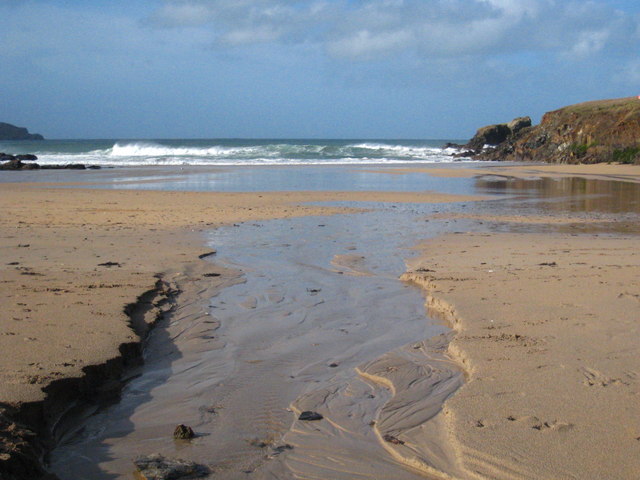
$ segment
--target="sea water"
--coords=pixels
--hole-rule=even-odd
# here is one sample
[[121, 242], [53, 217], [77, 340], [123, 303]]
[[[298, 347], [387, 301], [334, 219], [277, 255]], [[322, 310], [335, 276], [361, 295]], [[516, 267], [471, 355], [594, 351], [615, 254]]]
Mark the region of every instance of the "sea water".
[[324, 139], [190, 139], [133, 140], [104, 139], [100, 140], [57, 140], [0, 142], [0, 152], [13, 154], [30, 153], [37, 155], [41, 165], [81, 163], [100, 166], [149, 166], [187, 165], [208, 166], [257, 165], [319, 165], [336, 164], [343, 165], [421, 163], [449, 163], [455, 160], [451, 155], [456, 150], [445, 146], [451, 140], [346, 140]]

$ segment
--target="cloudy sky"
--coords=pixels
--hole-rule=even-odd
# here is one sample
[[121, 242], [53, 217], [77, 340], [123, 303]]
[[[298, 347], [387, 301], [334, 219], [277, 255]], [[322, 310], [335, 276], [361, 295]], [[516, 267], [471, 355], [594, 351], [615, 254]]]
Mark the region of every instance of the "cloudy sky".
[[0, 0], [0, 120], [24, 126], [49, 138], [195, 138], [200, 137], [303, 138], [467, 138], [481, 125], [511, 120], [514, 116], [529, 115], [537, 122], [543, 112], [584, 100], [640, 95], [640, 2], [636, 0], [288, 0]]

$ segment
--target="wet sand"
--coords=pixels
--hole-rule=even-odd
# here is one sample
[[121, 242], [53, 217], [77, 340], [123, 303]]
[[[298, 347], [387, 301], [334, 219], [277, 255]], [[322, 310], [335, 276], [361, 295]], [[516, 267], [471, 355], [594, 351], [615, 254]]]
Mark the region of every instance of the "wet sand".
[[438, 177], [457, 178], [466, 178], [487, 175], [501, 176], [515, 178], [554, 178], [581, 177], [593, 179], [612, 180], [636, 183], [640, 182], [640, 166], [636, 165], [603, 164], [581, 165], [546, 165], [535, 164], [527, 165], [494, 163], [485, 163], [480, 167], [473, 167], [469, 168], [468, 164], [461, 164], [455, 165], [451, 168], [441, 168], [436, 165], [416, 168], [412, 167], [378, 170], [373, 170], [393, 174], [400, 174], [423, 173]]
[[[573, 235], [455, 234], [429, 241], [423, 257], [404, 278], [427, 287], [429, 306], [454, 326], [456, 337], [448, 348], [449, 334], [416, 338], [402, 345], [379, 347], [367, 362], [347, 364], [351, 380], [336, 386], [323, 357], [321, 370], [310, 368], [302, 378], [323, 385], [310, 391], [293, 389], [290, 411], [264, 421], [272, 425], [284, 424], [277, 439], [256, 437], [257, 459], [269, 453], [276, 459], [259, 472], [267, 478], [374, 478], [381, 471], [395, 472], [393, 463], [407, 466], [401, 475], [464, 478], [630, 478], [637, 469], [638, 425], [633, 422], [638, 378], [637, 352], [638, 280], [637, 237], [599, 238]], [[121, 344], [139, 341], [123, 308], [148, 291], [166, 299], [145, 299], [151, 307], [137, 327], [156, 320], [158, 311], [172, 309], [167, 341], [177, 336], [215, 346], [207, 303], [211, 296], [244, 287], [235, 265], [199, 260], [198, 255], [212, 250], [202, 244], [203, 231], [225, 224], [276, 218], [343, 213], [346, 207], [300, 205], [305, 201], [469, 202], [477, 197], [403, 193], [339, 192], [230, 194], [138, 191], [68, 190], [4, 184], [1, 206], [3, 296], [11, 299], [11, 306], [0, 314], [3, 347], [12, 348], [15, 353], [2, 359], [2, 400], [14, 404], [42, 401], [42, 388], [54, 380], [80, 375], [83, 367], [116, 357]], [[327, 261], [327, 271], [348, 278], [368, 279], [374, 270], [362, 253], [346, 248]], [[315, 408], [336, 417], [336, 422], [286, 424], [293, 414]], [[265, 297], [245, 294], [236, 308], [252, 312], [263, 302], [280, 305], [286, 296], [276, 291]], [[263, 358], [246, 359], [244, 378], [270, 374], [268, 351]], [[380, 463], [349, 462], [372, 455], [371, 444], [388, 452]], [[452, 374], [458, 364], [466, 374], [467, 384], [439, 407], [459, 385], [460, 377]], [[200, 347], [184, 352], [167, 351], [194, 363]], [[459, 216], [462, 225], [477, 231], [479, 218]], [[600, 447], [609, 440], [620, 447], [610, 455]], [[448, 212], [434, 212], [428, 217], [445, 224]], [[153, 381], [160, 385], [168, 379], [167, 365]], [[212, 411], [198, 411], [219, 421], [216, 404], [208, 404]], [[289, 444], [296, 447], [290, 452], [268, 450]], [[191, 447], [176, 445], [177, 452], [187, 456]], [[156, 274], [160, 274], [166, 288], [158, 290]], [[326, 462], [329, 457], [339, 468], [326, 470]], [[495, 222], [501, 219], [485, 213], [484, 221]], [[548, 224], [542, 216], [535, 228]]]

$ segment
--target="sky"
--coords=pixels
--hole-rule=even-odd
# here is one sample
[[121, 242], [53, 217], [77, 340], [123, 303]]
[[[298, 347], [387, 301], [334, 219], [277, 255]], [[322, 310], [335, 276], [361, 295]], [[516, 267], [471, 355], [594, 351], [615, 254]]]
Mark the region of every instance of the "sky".
[[537, 123], [544, 112], [582, 101], [640, 95], [640, 2], [636, 0], [288, 0], [0, 0], [0, 120], [28, 128], [49, 138], [314, 138], [467, 139], [481, 126], [528, 115]]

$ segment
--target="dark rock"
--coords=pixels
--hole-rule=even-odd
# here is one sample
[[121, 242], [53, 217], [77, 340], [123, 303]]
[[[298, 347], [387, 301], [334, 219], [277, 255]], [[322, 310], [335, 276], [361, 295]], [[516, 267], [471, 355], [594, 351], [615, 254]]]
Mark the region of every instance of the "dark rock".
[[9, 161], [14, 160], [17, 158], [13, 155], [4, 153], [5, 152], [1, 152], [0, 155], [0, 161]]
[[38, 169], [41, 167], [37, 164], [33, 163], [24, 164], [18, 159], [14, 159], [4, 163], [0, 164], [0, 170], [31, 170]]
[[[24, 163], [17, 157], [22, 157], [26, 155], [10, 156], [5, 155], [4, 157], [0, 157], [0, 160], [5, 159], [10, 157], [10, 159], [4, 163], [0, 164], [0, 170], [38, 170], [36, 169], [49, 170], [70, 169], [77, 170], [83, 170], [87, 168], [84, 164], [46, 165], [40, 165], [36, 163]], [[32, 158], [36, 156], [28, 155]], [[29, 157], [27, 161], [32, 160]], [[92, 167], [96, 169], [101, 167]]]
[[451, 155], [455, 158], [470, 158], [474, 156], [476, 152], [469, 150], [465, 150], [453, 154]]
[[387, 442], [398, 445], [403, 445], [406, 443], [396, 437], [389, 434], [385, 434], [383, 437], [383, 439]]
[[180, 459], [170, 459], [158, 454], [138, 457], [133, 461], [136, 467], [140, 478], [146, 480], [171, 480], [201, 478], [206, 476], [211, 473], [208, 467], [193, 462]]
[[320, 414], [316, 412], [310, 411], [303, 411], [300, 415], [298, 419], [302, 421], [315, 421], [322, 420], [324, 417]]
[[106, 262], [98, 264], [98, 266], [111, 267], [115, 266], [120, 267], [121, 267], [121, 264], [117, 262], [107, 261], [109, 262]]
[[14, 125], [2, 122], [0, 122], [0, 140], [44, 140], [43, 136], [39, 134], [30, 134], [26, 128], [14, 126]]
[[284, 444], [286, 445], [277, 446], [273, 448], [274, 453], [278, 453], [278, 454], [288, 450], [292, 450], [295, 448], [289, 444]]
[[195, 434], [191, 427], [181, 424], [175, 427], [173, 435], [174, 439], [191, 439], [195, 437]]
[[24, 161], [33, 161], [38, 159], [39, 158], [35, 155], [31, 154], [19, 154], [15, 156], [16, 159]]
[[83, 164], [68, 164], [62, 165], [56, 164], [58, 165], [43, 165], [39, 167], [42, 169], [54, 169], [52, 170], [64, 169], [83, 170], [87, 167]]
[[1, 164], [0, 165], [0, 170], [21, 170], [24, 164], [20, 161], [14, 158], [5, 163]]
[[478, 130], [474, 136], [466, 146], [469, 149], [478, 152], [482, 150], [486, 145], [495, 146], [505, 141], [511, 133], [511, 129], [505, 124], [496, 124], [483, 127]]
[[[530, 117], [519, 117], [508, 123], [490, 125], [479, 129], [471, 140], [463, 148], [469, 149], [468, 150], [454, 154], [453, 157], [468, 157], [486, 160], [497, 160], [512, 150], [515, 140], [521, 136], [522, 132], [531, 127], [531, 121]], [[487, 149], [487, 146], [494, 148]]]
[[199, 255], [198, 256], [199, 259], [202, 259], [215, 255], [216, 253], [215, 249], [214, 251], [207, 252]]
[[507, 124], [510, 130], [512, 135], [516, 134], [524, 128], [531, 127], [532, 123], [531, 118], [527, 116], [521, 117], [516, 118]]

